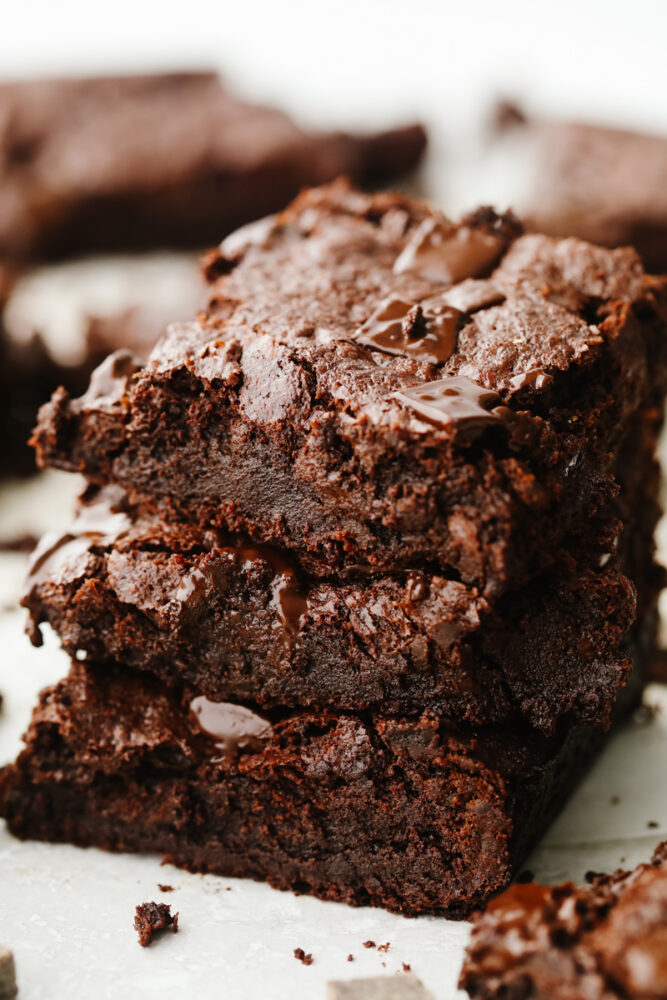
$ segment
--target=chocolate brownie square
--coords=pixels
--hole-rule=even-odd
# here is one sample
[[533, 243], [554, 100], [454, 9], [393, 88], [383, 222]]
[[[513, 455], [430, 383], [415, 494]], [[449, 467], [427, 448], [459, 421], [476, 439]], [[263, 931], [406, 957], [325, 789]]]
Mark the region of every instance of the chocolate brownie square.
[[242, 100], [225, 87], [215, 72], [201, 72], [71, 79], [15, 81], [0, 84], [0, 259], [21, 260], [62, 257], [98, 251], [209, 246], [240, 225], [281, 207], [305, 185], [330, 180], [343, 173], [369, 184], [415, 167], [425, 148], [425, 132], [419, 124], [371, 135], [305, 131], [281, 111]]
[[447, 720], [482, 725], [530, 724], [548, 735], [564, 720], [604, 726], [631, 665], [624, 641], [635, 616], [638, 594], [612, 554], [620, 543], [617, 535], [595, 539], [592, 525], [590, 552], [580, 549], [577, 560], [564, 550], [556, 566], [521, 590], [492, 603], [473, 587], [426, 570], [328, 580], [308, 578], [285, 551], [131, 511], [118, 491], [89, 489], [77, 519], [61, 534], [45, 536], [32, 557], [24, 602], [31, 612], [33, 642], [41, 644], [40, 624], [47, 621], [58, 633], [68, 654], [98, 665], [118, 663], [155, 674], [171, 685], [190, 685], [214, 700], [237, 699], [272, 708], [305, 706], [318, 710], [372, 711], [417, 716], [428, 708]]
[[667, 137], [637, 133], [582, 123], [545, 123], [540, 130], [534, 198], [527, 210], [537, 229], [558, 236], [576, 236], [607, 246], [634, 246], [642, 256], [647, 269], [660, 273], [667, 273]]
[[522, 584], [555, 558], [568, 534], [586, 532], [590, 517], [616, 492], [612, 459], [639, 410], [660, 406], [665, 384], [666, 284], [645, 275], [636, 253], [521, 233], [516, 220], [483, 209], [455, 225], [422, 202], [392, 194], [366, 196], [339, 184], [305, 193], [283, 213], [233, 235], [208, 260], [211, 295], [208, 314], [194, 323], [173, 325], [142, 368], [120, 363], [113, 385], [106, 379], [77, 400], [59, 391], [41, 413], [34, 439], [40, 463], [83, 473], [95, 484], [116, 483], [135, 503], [206, 528], [215, 527], [290, 550], [306, 573], [321, 578], [362, 568], [384, 573], [427, 567], [496, 595]]
[[414, 719], [368, 714], [297, 711], [266, 714], [167, 687], [148, 675], [74, 664], [67, 679], [42, 694], [19, 759], [0, 773], [0, 812], [16, 836], [119, 850], [160, 852], [171, 862], [192, 870], [265, 880], [275, 887], [359, 905], [379, 905], [404, 914], [433, 913], [462, 917], [506, 885], [535, 838], [545, 827], [604, 738], [599, 730], [570, 727], [550, 739], [526, 729], [473, 729], [450, 725], [429, 711]]
[[4, 442], [0, 475], [32, 472], [35, 468], [34, 452], [27, 444], [40, 407], [60, 384], [76, 395], [84, 391], [93, 370], [110, 352], [126, 347], [145, 359], [170, 320], [191, 317], [205, 304], [205, 288], [196, 254], [157, 253], [96, 257], [37, 268], [22, 274], [5, 270], [4, 294], [0, 286], [0, 325], [3, 395], [0, 416]]
[[490, 162], [497, 168], [492, 183], [505, 172], [514, 189], [505, 191], [509, 200], [538, 231], [559, 237], [574, 236], [609, 247], [632, 246], [641, 254], [647, 271], [667, 273], [667, 135], [645, 133], [580, 121], [569, 121], [530, 116], [520, 107], [508, 102], [498, 102], [491, 125]]

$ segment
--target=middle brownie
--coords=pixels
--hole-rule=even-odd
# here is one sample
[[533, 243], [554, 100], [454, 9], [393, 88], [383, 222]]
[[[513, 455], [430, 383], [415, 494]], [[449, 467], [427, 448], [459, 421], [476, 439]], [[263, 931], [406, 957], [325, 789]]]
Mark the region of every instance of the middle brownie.
[[[600, 548], [578, 549], [577, 561], [563, 552], [557, 565], [524, 589], [493, 602], [470, 586], [434, 573], [415, 570], [337, 580], [310, 579], [280, 550], [131, 511], [118, 488], [92, 489], [84, 497], [77, 520], [65, 535], [44, 538], [33, 557], [24, 604], [32, 611], [32, 641], [40, 643], [39, 623], [50, 622], [70, 654], [96, 664], [116, 662], [153, 673], [168, 682], [191, 687], [216, 700], [231, 698], [262, 706], [330, 708], [414, 714], [429, 708], [450, 720], [476, 724], [501, 724], [522, 719], [549, 735], [564, 714], [585, 723], [603, 725], [630, 666], [621, 644], [635, 613], [635, 590], [609, 555], [600, 560]], [[600, 530], [597, 541], [613, 548], [614, 540]]]

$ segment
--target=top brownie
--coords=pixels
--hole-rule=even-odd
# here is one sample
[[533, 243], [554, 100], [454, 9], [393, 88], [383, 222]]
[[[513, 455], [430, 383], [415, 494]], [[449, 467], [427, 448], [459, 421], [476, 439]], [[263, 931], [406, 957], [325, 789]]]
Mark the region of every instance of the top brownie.
[[554, 558], [568, 533], [586, 530], [590, 515], [616, 490], [610, 464], [634, 414], [659, 400], [664, 382], [665, 285], [646, 276], [633, 250], [608, 251], [575, 240], [555, 241], [539, 235], [523, 235], [515, 220], [483, 208], [455, 225], [422, 202], [392, 194], [365, 196], [341, 183], [304, 193], [284, 213], [239, 231], [208, 257], [205, 269], [211, 285], [210, 309], [193, 323], [173, 325], [143, 367], [126, 355], [113, 355], [93, 377], [87, 394], [75, 401], [61, 389], [42, 410], [34, 438], [40, 463], [83, 472], [94, 482], [120, 484], [133, 502], [205, 526], [213, 525], [289, 548], [307, 572], [320, 577], [343, 571], [394, 571], [414, 565], [436, 567], [491, 592], [504, 590]]
[[0, 256], [13, 260], [60, 257], [82, 252], [212, 245], [237, 226], [284, 206], [303, 186], [331, 180], [343, 171], [364, 184], [398, 175], [416, 165], [425, 147], [424, 129], [418, 124], [370, 135], [304, 131], [282, 111], [244, 101], [225, 88], [215, 73], [173, 73], [119, 77], [23, 81], [0, 84]]

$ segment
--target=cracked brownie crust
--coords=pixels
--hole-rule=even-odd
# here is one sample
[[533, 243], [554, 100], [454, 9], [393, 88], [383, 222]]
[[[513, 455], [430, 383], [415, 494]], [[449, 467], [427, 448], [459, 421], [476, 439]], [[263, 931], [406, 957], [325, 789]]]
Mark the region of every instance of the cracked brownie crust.
[[101, 490], [91, 489], [77, 520], [62, 536], [46, 536], [33, 555], [24, 604], [31, 610], [33, 642], [42, 642], [37, 625], [46, 621], [54, 627], [68, 652], [98, 664], [114, 662], [155, 673], [169, 683], [186, 683], [215, 699], [231, 697], [267, 706], [304, 706], [414, 714], [428, 707], [446, 718], [482, 725], [524, 720], [550, 734], [563, 716], [605, 726], [619, 687], [624, 682], [631, 664], [620, 643], [635, 616], [636, 592], [610, 555], [618, 540], [610, 536], [600, 568], [600, 550], [580, 554], [580, 564], [563, 551], [558, 566], [523, 590], [491, 604], [471, 586], [425, 571], [411, 571], [381, 576], [358, 575], [346, 581], [309, 579], [283, 551], [129, 512], [117, 490]]
[[[630, 415], [662, 391], [665, 286], [645, 276], [633, 251], [605, 251], [576, 241], [520, 235], [516, 222], [482, 209], [456, 227], [421, 203], [394, 195], [363, 196], [340, 184], [306, 193], [281, 215], [233, 235], [207, 262], [211, 293], [210, 313], [194, 324], [173, 326], [142, 369], [119, 357], [112, 377], [76, 401], [60, 391], [42, 411], [35, 438], [40, 463], [83, 472], [96, 483], [118, 482], [133, 500], [206, 527], [216, 526], [292, 550], [302, 567], [314, 577], [359, 564], [386, 573], [425, 564], [496, 594], [542, 569], [566, 533], [585, 528], [590, 516], [615, 490], [609, 458]], [[451, 339], [452, 353], [443, 360], [443, 339]]]

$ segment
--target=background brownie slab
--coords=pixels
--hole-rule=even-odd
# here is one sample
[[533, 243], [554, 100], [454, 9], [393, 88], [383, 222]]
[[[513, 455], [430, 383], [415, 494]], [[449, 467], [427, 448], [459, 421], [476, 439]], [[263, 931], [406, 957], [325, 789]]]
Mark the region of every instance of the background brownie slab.
[[478, 733], [449, 728], [427, 713], [418, 721], [325, 714], [279, 715], [267, 721], [235, 714], [232, 732], [228, 712], [196, 697], [190, 706], [147, 675], [95, 671], [76, 663], [68, 679], [41, 696], [21, 757], [0, 776], [0, 811], [14, 834], [24, 838], [59, 840], [114, 849], [160, 851], [179, 866], [222, 874], [265, 879], [273, 885], [355, 904], [379, 905], [408, 914], [427, 912], [463, 916], [505, 885], [535, 837], [546, 826], [601, 739], [599, 731], [570, 729], [567, 736], [551, 739], [492, 730]]
[[363, 184], [385, 179], [415, 167], [425, 147], [425, 133], [419, 125], [368, 136], [304, 132], [281, 111], [244, 102], [224, 88], [215, 73], [179, 73], [158, 75], [14, 82], [0, 84], [0, 257], [15, 260], [61, 257], [93, 251], [210, 246], [233, 228], [281, 207], [305, 185], [332, 179], [345, 172]]
[[[384, 572], [426, 563], [497, 592], [541, 569], [567, 532], [586, 526], [589, 516], [614, 489], [609, 460], [635, 410], [662, 396], [665, 372], [665, 286], [644, 276], [634, 251], [607, 251], [575, 241], [555, 242], [540, 236], [516, 237], [516, 223], [483, 210], [456, 228], [422, 203], [392, 195], [363, 196], [340, 185], [305, 193], [283, 215], [231, 237], [208, 263], [212, 287], [210, 316], [198, 323], [173, 326], [142, 371], [122, 366], [110, 394], [94, 387], [79, 401], [59, 392], [42, 412], [35, 438], [40, 463], [83, 472], [96, 483], [119, 482], [132, 498], [204, 526], [215, 525], [291, 549], [309, 574], [324, 575], [344, 566], [371, 565]], [[445, 377], [473, 379], [472, 395], [488, 388], [486, 407], [472, 399], [472, 419], [455, 420], [445, 411], [434, 417], [413, 396], [426, 383]], [[380, 315], [390, 297], [421, 306], [394, 340], [387, 348], [387, 324]]]
[[657, 1000], [667, 995], [667, 842], [658, 846], [650, 864], [642, 864], [631, 872], [619, 870], [612, 875], [593, 875], [590, 887], [579, 889], [570, 883], [553, 888], [530, 884], [514, 886], [490, 903], [486, 911], [476, 917], [461, 976], [460, 984], [474, 1000], [507, 997], [540, 1000]]
[[419, 714], [427, 707], [452, 720], [480, 724], [508, 722], [523, 717], [548, 734], [564, 716], [603, 726], [631, 665], [620, 644], [635, 615], [636, 597], [633, 585], [620, 573], [613, 559], [599, 569], [600, 554], [616, 547], [615, 522], [596, 540], [591, 525], [590, 552], [581, 551], [579, 565], [565, 551], [558, 556], [559, 568], [493, 606], [468, 585], [421, 571], [335, 581], [311, 580], [300, 574], [286, 553], [146, 517], [133, 518], [113, 503], [112, 488], [84, 504], [78, 520], [60, 537], [47, 536], [34, 553], [24, 604], [31, 610], [33, 642], [40, 643], [39, 622], [49, 621], [72, 656], [83, 650], [89, 663], [114, 662], [155, 673], [168, 683], [187, 684], [218, 700], [229, 697], [271, 706], [299, 706]]
[[533, 203], [527, 209], [538, 230], [558, 236], [574, 235], [608, 246], [634, 246], [642, 256], [647, 269], [659, 273], [667, 273], [667, 137], [645, 135], [579, 123], [553, 123], [538, 126], [538, 160]]

